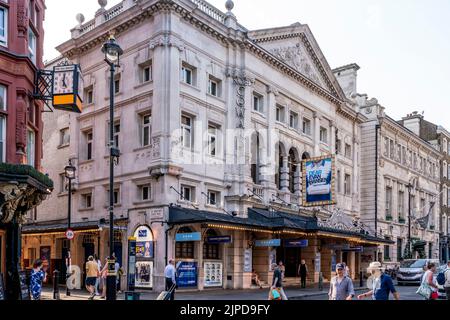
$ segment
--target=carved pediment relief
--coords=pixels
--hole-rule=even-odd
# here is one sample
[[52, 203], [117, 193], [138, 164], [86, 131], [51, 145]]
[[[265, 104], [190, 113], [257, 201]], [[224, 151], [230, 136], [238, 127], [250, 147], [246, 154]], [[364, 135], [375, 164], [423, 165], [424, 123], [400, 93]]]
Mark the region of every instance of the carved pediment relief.
[[272, 54], [301, 73], [308, 78], [318, 84], [326, 88], [318, 72], [311, 61], [303, 47], [299, 43], [295, 45], [287, 47], [275, 48], [270, 50]]

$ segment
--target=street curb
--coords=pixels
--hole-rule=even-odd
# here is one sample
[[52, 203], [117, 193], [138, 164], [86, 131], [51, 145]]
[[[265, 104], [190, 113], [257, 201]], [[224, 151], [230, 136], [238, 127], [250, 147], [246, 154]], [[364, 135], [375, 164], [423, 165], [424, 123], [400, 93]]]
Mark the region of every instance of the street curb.
[[[300, 296], [298, 296], [288, 297], [289, 300], [301, 300], [305, 298], [314, 297], [325, 295], [329, 295], [328, 294], [325, 290], [324, 292], [318, 293], [305, 294]], [[356, 291], [363, 291], [368, 289], [364, 287], [363, 287], [359, 287], [354, 289]]]

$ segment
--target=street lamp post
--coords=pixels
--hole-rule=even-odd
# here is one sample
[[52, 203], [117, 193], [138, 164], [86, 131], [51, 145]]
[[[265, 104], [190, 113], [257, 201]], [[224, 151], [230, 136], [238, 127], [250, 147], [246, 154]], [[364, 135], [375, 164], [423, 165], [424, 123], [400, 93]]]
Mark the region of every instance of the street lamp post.
[[[71, 214], [72, 186], [72, 180], [75, 179], [75, 175], [76, 169], [72, 164], [71, 159], [69, 161], [69, 165], [65, 167], [65, 176], [68, 180], [69, 181], [68, 186], [68, 231], [71, 227]], [[68, 283], [69, 278], [71, 274], [70, 270], [71, 268], [71, 241], [69, 238], [67, 244], [68, 245], [67, 252], [67, 259], [66, 268], [67, 266], [66, 275], [66, 296], [70, 296], [71, 294], [70, 289]]]
[[102, 50], [105, 56], [105, 60], [110, 68], [110, 105], [109, 109], [110, 113], [110, 122], [109, 126], [110, 140], [109, 144], [110, 154], [110, 166], [109, 189], [109, 221], [110, 227], [109, 240], [110, 248], [108, 264], [107, 286], [106, 299], [109, 300], [116, 300], [116, 276], [113, 271], [115, 262], [113, 259], [114, 253], [114, 159], [120, 155], [120, 151], [116, 147], [114, 141], [114, 80], [115, 68], [119, 67], [120, 57], [124, 52], [116, 42], [115, 38], [111, 35], [109, 40], [103, 45]]

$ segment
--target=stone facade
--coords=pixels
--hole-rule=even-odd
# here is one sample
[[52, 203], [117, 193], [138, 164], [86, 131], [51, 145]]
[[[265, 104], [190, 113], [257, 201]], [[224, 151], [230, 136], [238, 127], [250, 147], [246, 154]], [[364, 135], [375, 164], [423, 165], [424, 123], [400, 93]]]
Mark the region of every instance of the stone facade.
[[[350, 65], [334, 70], [343, 88], [348, 88], [347, 93], [352, 101], [360, 107], [361, 112], [368, 119], [361, 126], [361, 193], [361, 219], [375, 231], [378, 236], [394, 241], [395, 245], [386, 245], [379, 248], [378, 260], [388, 263], [393, 262], [397, 263], [403, 258], [408, 241], [408, 234], [409, 186], [411, 183], [411, 236], [414, 246], [415, 240], [421, 240], [426, 242], [426, 247], [417, 247], [413, 257], [424, 256], [435, 259], [439, 256], [440, 202], [440, 180], [441, 154], [436, 147], [388, 116], [385, 112], [385, 108], [380, 105], [377, 99], [368, 99], [367, 95], [357, 93], [356, 89], [357, 65]], [[416, 222], [419, 219], [429, 215], [425, 228], [421, 226]]]
[[[57, 185], [48, 205], [37, 210], [40, 222], [65, 221], [67, 198], [63, 180], [58, 179], [70, 157], [77, 167], [76, 190], [73, 196], [73, 222], [95, 222], [107, 217], [108, 159], [107, 135], [109, 95], [109, 69], [104, 61], [101, 46], [112, 31], [124, 51], [115, 80], [115, 118], [117, 141], [121, 156], [115, 167], [116, 198], [115, 217], [127, 219], [127, 229], [119, 231], [122, 247], [122, 260], [126, 268], [126, 242], [140, 225], [150, 227], [155, 246], [153, 263], [154, 289], [162, 289], [165, 258], [172, 257], [196, 262], [199, 268], [199, 289], [203, 289], [204, 263], [206, 258], [204, 238], [192, 246], [176, 246], [174, 238], [183, 226], [203, 235], [206, 230], [199, 224], [169, 227], [163, 222], [168, 220], [169, 206], [179, 206], [247, 218], [248, 208], [259, 206], [276, 206], [287, 212], [325, 219], [337, 208], [356, 221], [360, 213], [361, 125], [366, 119], [356, 104], [348, 101], [307, 25], [299, 24], [279, 28], [249, 31], [239, 24], [231, 11], [225, 14], [203, 1], [178, 0], [170, 1], [148, 0], [134, 1], [126, 0], [109, 10], [101, 8], [94, 19], [72, 29], [72, 39], [57, 47], [64, 58], [81, 65], [85, 83], [84, 109], [81, 115], [68, 115], [57, 111], [47, 117], [45, 166]], [[253, 266], [265, 282], [270, 282], [269, 261], [271, 249], [251, 246], [252, 241], [271, 237], [257, 231], [232, 230], [218, 227], [215, 231], [218, 235], [232, 235], [233, 243], [220, 245], [218, 254], [211, 259], [224, 265], [223, 288], [247, 288], [251, 286], [251, 272], [243, 272], [245, 249], [253, 248]], [[336, 155], [336, 205], [312, 211], [301, 207], [301, 159], [330, 154]], [[343, 236], [330, 238], [298, 233], [309, 239], [309, 247], [294, 252], [295, 262], [286, 261], [286, 272], [295, 276], [299, 258], [306, 259], [310, 273], [309, 281], [318, 282], [320, 270], [328, 280], [332, 276], [331, 257], [336, 254], [338, 261], [346, 259], [354, 277], [360, 272], [359, 254], [354, 252], [343, 253], [332, 248], [335, 242], [354, 241]], [[105, 229], [98, 228], [94, 235], [93, 250], [104, 260], [108, 245]], [[82, 266], [87, 250], [83, 242], [87, 231], [79, 230], [72, 263]], [[30, 234], [24, 244], [24, 252], [41, 244], [38, 236]], [[59, 138], [65, 128], [69, 128], [71, 142], [62, 146]], [[63, 234], [60, 230], [53, 235], [53, 241], [61, 241]], [[55, 248], [55, 260], [62, 259], [61, 248]], [[279, 250], [276, 259], [282, 256], [287, 260], [287, 253]], [[194, 252], [183, 257], [185, 249]], [[168, 243], [165, 247], [165, 233]]]

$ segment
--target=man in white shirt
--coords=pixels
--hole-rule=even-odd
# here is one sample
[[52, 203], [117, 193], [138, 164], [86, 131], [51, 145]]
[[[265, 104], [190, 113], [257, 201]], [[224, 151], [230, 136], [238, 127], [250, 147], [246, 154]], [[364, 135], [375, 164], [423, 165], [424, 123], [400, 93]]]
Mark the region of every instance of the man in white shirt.
[[[169, 263], [165, 268], [164, 273], [166, 284], [166, 291], [168, 291], [174, 286], [172, 285], [176, 285], [176, 274], [175, 263], [173, 259], [169, 259]], [[174, 296], [175, 290], [172, 290], [170, 300], [174, 300]]]

